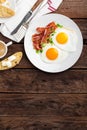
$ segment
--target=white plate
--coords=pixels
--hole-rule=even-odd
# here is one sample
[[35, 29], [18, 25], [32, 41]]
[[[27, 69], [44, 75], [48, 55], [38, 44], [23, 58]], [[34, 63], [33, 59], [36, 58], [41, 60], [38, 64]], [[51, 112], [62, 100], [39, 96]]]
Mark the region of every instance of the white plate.
[[[33, 21], [30, 25], [25, 37], [24, 44], [25, 51], [27, 56], [31, 63], [39, 69], [43, 71], [52, 73], [61, 72], [66, 70], [73, 66], [77, 61], [79, 58], [81, 54], [83, 47], [83, 40], [81, 32], [78, 26], [69, 18], [63, 15], [59, 14], [50, 14], [42, 16], [40, 18]], [[64, 26], [72, 29], [76, 31], [78, 38], [78, 44], [76, 46], [77, 49], [76, 52], [69, 53], [69, 55], [65, 61], [59, 64], [60, 63], [56, 64], [48, 64], [42, 61], [38, 53], [37, 55], [35, 51], [33, 48], [32, 39], [31, 39], [33, 34], [37, 31], [35, 31], [36, 29], [36, 28], [41, 26], [41, 27], [43, 26], [44, 27], [49, 23], [53, 21], [55, 21], [55, 22], [60, 24]]]
[[[16, 0], [7, 0], [3, 5], [10, 8], [15, 11], [15, 8]], [[0, 23], [4, 23], [8, 21], [8, 20], [12, 18], [0, 18]], [[11, 4], [9, 5], [5, 4], [8, 2]]]

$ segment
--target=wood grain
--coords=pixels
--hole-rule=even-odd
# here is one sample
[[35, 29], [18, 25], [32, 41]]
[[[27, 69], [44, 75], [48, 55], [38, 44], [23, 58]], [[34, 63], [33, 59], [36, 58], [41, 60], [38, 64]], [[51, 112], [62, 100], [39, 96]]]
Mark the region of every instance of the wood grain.
[[75, 118], [77, 117], [72, 118], [68, 117], [64, 117], [52, 116], [50, 114], [50, 118], [49, 116], [37, 116], [21, 117], [0, 117], [0, 130], [87, 130], [87, 118], [83, 120], [83, 118]]
[[87, 94], [81, 94], [83, 95], [77, 94], [45, 94], [0, 94], [0, 116], [22, 116], [39, 115], [49, 115], [72, 117], [83, 117], [87, 116]]
[[62, 73], [54, 74], [50, 74], [42, 72], [38, 70], [30, 69], [21, 69], [23, 70], [17, 69], [6, 71], [0, 73], [0, 92], [6, 92], [17, 93], [15, 92], [22, 93], [67, 93], [65, 94], [70, 93], [87, 93], [87, 72], [85, 69], [84, 71], [78, 70], [77, 71], [75, 70], [69, 71], [69, 70]]
[[62, 4], [61, 5], [56, 12], [57, 13], [59, 13], [67, 16], [71, 18], [87, 18], [87, 0], [63, 0]]

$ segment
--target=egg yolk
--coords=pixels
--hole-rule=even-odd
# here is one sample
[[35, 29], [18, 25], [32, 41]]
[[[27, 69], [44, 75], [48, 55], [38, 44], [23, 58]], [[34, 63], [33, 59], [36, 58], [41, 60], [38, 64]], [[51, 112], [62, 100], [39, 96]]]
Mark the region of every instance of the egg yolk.
[[68, 40], [68, 35], [66, 33], [63, 32], [59, 33], [56, 37], [56, 41], [61, 44], [66, 44]]
[[46, 55], [49, 60], [55, 60], [58, 56], [58, 50], [54, 48], [51, 48], [47, 50]]

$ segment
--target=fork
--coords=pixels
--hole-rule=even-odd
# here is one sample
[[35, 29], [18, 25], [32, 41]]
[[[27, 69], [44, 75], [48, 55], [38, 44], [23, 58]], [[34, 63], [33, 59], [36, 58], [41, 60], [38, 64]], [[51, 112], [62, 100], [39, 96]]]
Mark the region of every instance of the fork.
[[28, 28], [29, 22], [25, 22], [27, 23], [23, 24], [17, 32], [18, 33], [16, 33], [13, 35], [18, 43], [19, 42], [23, 39], [23, 38], [25, 35]]
[[26, 34], [26, 32], [29, 26], [30, 21], [32, 20], [34, 16], [37, 16], [35, 15], [39, 12], [37, 11], [41, 9], [47, 4], [49, 5], [48, 9], [51, 10], [50, 8], [52, 3], [51, 0], [46, 0], [45, 2], [44, 0], [38, 8], [36, 12], [32, 17], [30, 20], [23, 24], [17, 32], [18, 33], [16, 33], [13, 35], [15, 38], [17, 42], [19, 42], [23, 39]]
[[38, 10], [40, 10], [47, 2], [47, 0], [44, 0], [37, 8], [36, 10], [32, 15], [31, 19], [30, 19], [20, 27], [18, 31], [14, 34], [13, 35], [17, 42], [20, 42], [23, 38], [25, 35], [28, 28], [30, 21], [33, 19], [34, 15], [35, 17], [38, 12]]

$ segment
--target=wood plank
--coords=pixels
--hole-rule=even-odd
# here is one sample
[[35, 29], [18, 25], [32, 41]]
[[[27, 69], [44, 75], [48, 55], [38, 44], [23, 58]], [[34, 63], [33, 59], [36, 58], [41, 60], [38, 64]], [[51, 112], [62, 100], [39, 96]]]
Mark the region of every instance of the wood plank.
[[75, 117], [87, 117], [87, 94], [0, 94], [0, 116], [22, 116], [39, 115], [53, 115], [58, 116]]
[[59, 8], [56, 12], [57, 13], [59, 13], [67, 16], [73, 18], [87, 18], [87, 0], [64, 0]]
[[75, 118], [65, 117], [51, 116], [51, 114], [49, 119], [49, 116], [37, 116], [21, 117], [0, 117], [0, 130], [87, 130], [87, 119], [86, 117], [86, 121], [81, 120], [80, 117], [78, 120], [75, 116]]
[[87, 71], [85, 70], [69, 70], [62, 73], [54, 74], [49, 74], [42, 72], [38, 70], [30, 69], [14, 69], [7, 71], [5, 71], [0, 73], [0, 92], [4, 92], [19, 93], [87, 93]]

